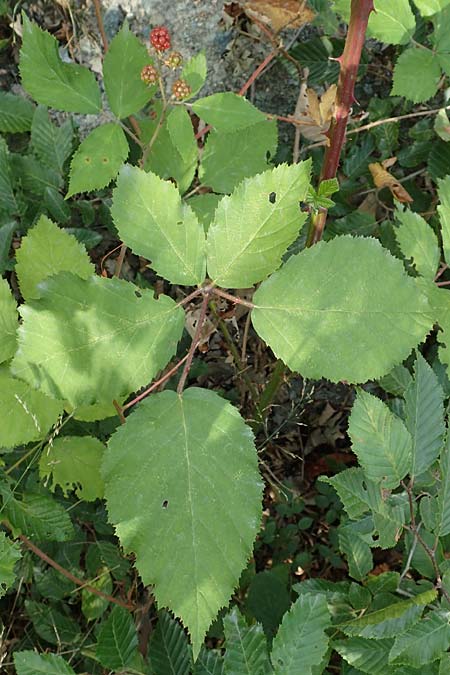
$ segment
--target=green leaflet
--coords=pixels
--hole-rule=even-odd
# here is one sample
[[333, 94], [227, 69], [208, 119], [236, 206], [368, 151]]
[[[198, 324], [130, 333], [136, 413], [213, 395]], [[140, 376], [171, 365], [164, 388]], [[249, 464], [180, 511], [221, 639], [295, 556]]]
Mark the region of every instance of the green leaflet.
[[80, 630], [78, 623], [69, 616], [59, 611], [50, 605], [45, 604], [29, 600], [25, 600], [25, 605], [26, 611], [33, 624], [33, 627], [38, 636], [50, 643], [56, 645], [60, 648], [62, 643], [73, 646], [81, 637]]
[[361, 671], [370, 675], [385, 675], [386, 671], [389, 667], [389, 653], [394, 641], [393, 639], [370, 640], [358, 637], [353, 637], [346, 640], [333, 642], [333, 647], [348, 663]]
[[173, 283], [188, 285], [202, 284], [205, 277], [205, 239], [203, 230], [191, 208], [182, 202], [178, 190], [171, 182], [162, 180], [154, 174], [126, 164], [120, 172], [113, 195], [112, 215], [120, 237], [135, 253], [149, 259], [154, 270]]
[[370, 545], [366, 540], [367, 538], [359, 532], [359, 523], [348, 523], [339, 527], [339, 548], [344, 553], [347, 558], [349, 569], [349, 575], [353, 578], [359, 581], [364, 579], [374, 566]]
[[195, 213], [199, 221], [202, 225], [206, 234], [210, 226], [213, 221], [215, 212], [222, 195], [219, 195], [211, 193], [204, 193], [206, 194], [195, 195], [188, 200], [188, 203]]
[[396, 488], [405, 475], [410, 472], [412, 460], [412, 438], [402, 421], [378, 398], [360, 389], [357, 393], [356, 401], [353, 406], [349, 421], [349, 434], [352, 441], [352, 449], [355, 453], [368, 478], [379, 483], [384, 488]]
[[224, 675], [265, 675], [271, 671], [267, 647], [267, 643], [262, 626], [258, 624], [247, 626], [245, 619], [235, 606], [232, 611], [223, 618], [225, 637]]
[[193, 675], [223, 675], [223, 658], [220, 653], [220, 652], [203, 647], [194, 665]]
[[433, 230], [428, 224], [420, 215], [409, 210], [401, 211], [397, 209], [396, 218], [400, 223], [400, 227], [395, 230], [395, 235], [402, 253], [406, 259], [413, 259], [414, 266], [419, 274], [427, 278], [433, 280], [440, 260], [439, 242]]
[[444, 393], [434, 372], [418, 351], [415, 366], [415, 376], [412, 383], [405, 392], [405, 424], [412, 437], [412, 455], [411, 476], [418, 476], [429, 468], [438, 457], [443, 444], [445, 431], [444, 410]]
[[181, 76], [187, 83], [191, 89], [191, 95], [187, 98], [191, 98], [199, 92], [203, 86], [205, 82], [207, 74], [207, 65], [205, 53], [202, 51], [189, 59], [183, 67]]
[[367, 480], [367, 478], [362, 468], [358, 467], [353, 467], [340, 472], [331, 478], [322, 477], [321, 480], [332, 485], [338, 494], [349, 517], [354, 520], [359, 518], [370, 510], [380, 510], [382, 500], [379, 485]]
[[179, 622], [172, 617], [169, 612], [164, 610], [159, 613], [157, 626], [151, 637], [149, 645], [149, 659], [151, 666], [153, 675], [166, 675], [169, 673], [176, 673], [176, 675], [190, 675], [192, 662], [192, 650], [185, 632]]
[[434, 310], [436, 319], [443, 333], [444, 334], [438, 333], [438, 338], [440, 344], [441, 342], [439, 353], [440, 359], [444, 366], [450, 367], [450, 295], [447, 289], [439, 289], [433, 284], [429, 289], [430, 300]]
[[[386, 43], [397, 44], [407, 44], [415, 31], [416, 25], [415, 18], [408, 0], [396, 0], [395, 5], [389, 0], [374, 0], [375, 11], [369, 16], [368, 32], [374, 37]], [[350, 6], [351, 0], [334, 0], [334, 9], [348, 22], [350, 14]]]
[[251, 432], [238, 413], [228, 402], [209, 390], [190, 388], [181, 396], [171, 391], [165, 391], [146, 399], [110, 439], [104, 462], [105, 492], [110, 518], [125, 550], [135, 552], [137, 567], [145, 584], [154, 584], [154, 592], [160, 607], [168, 607], [181, 618], [191, 635], [195, 660], [198, 654], [206, 632], [220, 608], [227, 603], [249, 556], [260, 523], [262, 487], [257, 466], [257, 457]]
[[445, 179], [438, 180], [438, 192], [440, 203], [437, 208], [439, 215], [441, 227], [444, 255], [446, 262], [450, 261], [450, 175], [443, 178]]
[[127, 158], [129, 151], [128, 142], [124, 133], [120, 126], [114, 123], [108, 123], [96, 128], [85, 138], [72, 158], [71, 164], [68, 193], [66, 199], [80, 192], [88, 192], [105, 187], [115, 178], [120, 168]]
[[43, 393], [30, 388], [25, 382], [12, 378], [6, 369], [0, 368], [0, 405], [3, 412], [3, 419], [0, 429], [0, 447], [9, 448], [34, 441], [43, 439], [51, 427], [57, 422], [58, 418], [63, 411], [63, 406], [62, 402], [51, 399]]
[[202, 183], [221, 193], [229, 193], [244, 179], [269, 169], [268, 157], [274, 157], [277, 147], [278, 136], [277, 129], [277, 124], [275, 120], [265, 120], [251, 126], [228, 133], [219, 132], [214, 129], [208, 134], [202, 155], [202, 159], [199, 170], [199, 177]]
[[72, 522], [66, 510], [53, 498], [44, 494], [24, 493], [19, 501], [6, 486], [2, 484], [1, 491], [3, 502], [1, 513], [2, 520], [7, 520], [15, 537], [22, 533], [37, 541], [52, 541], [61, 542], [70, 540], [74, 534]]
[[[98, 596], [94, 594], [88, 588], [81, 588], [81, 610], [84, 617], [89, 621], [95, 620], [103, 616], [109, 605], [109, 600]], [[111, 576], [107, 568], [100, 568], [97, 572], [97, 577], [89, 582], [92, 587], [106, 594], [110, 595], [113, 591], [113, 586]]]
[[119, 31], [111, 42], [108, 50], [105, 55], [103, 63], [103, 73], [105, 89], [111, 109], [116, 116], [121, 119], [140, 111], [153, 96], [156, 90], [156, 85], [148, 87], [140, 78], [142, 67], [152, 63], [146, 48], [140, 41], [129, 29], [127, 21], [125, 21]]
[[19, 545], [11, 540], [4, 532], [0, 532], [0, 598], [4, 596], [9, 588], [12, 586], [15, 580], [16, 576], [14, 569], [16, 563], [22, 556]]
[[117, 670], [121, 670], [132, 662], [138, 646], [138, 641], [136, 629], [131, 614], [125, 609], [115, 605], [111, 612], [107, 618], [102, 624], [97, 639], [96, 654], [97, 658], [105, 668]]
[[271, 656], [276, 675], [312, 675], [312, 667], [320, 663], [328, 648], [328, 638], [325, 631], [329, 626], [331, 621], [326, 599], [323, 595], [305, 594], [300, 596], [285, 615], [279, 630], [273, 642], [273, 647]]
[[51, 122], [46, 107], [42, 106], [38, 106], [34, 113], [31, 128], [31, 143], [33, 150], [41, 162], [48, 167], [61, 173], [62, 175], [65, 163], [72, 151], [73, 138], [74, 134], [73, 124], [71, 118], [59, 126]]
[[29, 131], [31, 127], [32, 120], [35, 107], [34, 104], [22, 96], [15, 95], [1, 90], [0, 95], [0, 132], [15, 133]]
[[440, 536], [444, 536], [450, 533], [450, 434], [449, 434], [445, 445], [441, 452], [440, 461], [440, 466], [441, 480], [438, 492], [437, 505], [437, 520], [436, 533]]
[[19, 348], [12, 366], [14, 374], [53, 397], [69, 401], [74, 406], [119, 399], [150, 381], [167, 363], [174, 353], [184, 325], [184, 313], [168, 296], [162, 296], [156, 301], [151, 290], [136, 290], [133, 285], [124, 281], [93, 276], [85, 281], [74, 275], [62, 272], [40, 284], [41, 297], [21, 307], [23, 322], [19, 330]]
[[430, 612], [418, 622], [400, 635], [396, 639], [390, 653], [390, 659], [391, 663], [409, 665], [414, 667], [427, 664], [439, 658], [450, 646], [450, 612], [435, 610]]
[[248, 127], [265, 120], [267, 116], [250, 103], [248, 100], [241, 96], [232, 92], [225, 92], [211, 95], [197, 100], [192, 106], [193, 111], [208, 124], [210, 124], [219, 131], [230, 132]]
[[394, 69], [393, 84], [391, 95], [393, 96], [397, 95], [402, 96], [415, 103], [424, 102], [434, 96], [437, 90], [441, 74], [441, 70], [438, 59], [432, 51], [420, 48], [412, 47], [404, 51], [398, 59]]
[[[62, 180], [61, 176], [58, 172], [43, 165], [32, 156], [13, 154], [11, 159], [16, 181], [20, 180], [23, 189], [33, 195], [42, 199], [48, 187], [58, 191], [62, 184]], [[30, 195], [26, 196], [30, 199]]]
[[26, 15], [22, 14], [23, 23], [22, 44], [19, 67], [23, 86], [30, 95], [39, 103], [61, 110], [82, 113], [97, 113], [101, 111], [101, 102], [100, 91], [93, 73], [80, 65], [64, 63], [60, 58], [56, 39], [47, 32], [42, 30], [28, 19]]
[[234, 191], [232, 195], [223, 198], [219, 203], [214, 216], [214, 223], [209, 227], [206, 247], [208, 276], [217, 284], [224, 287], [241, 288], [250, 286], [265, 278], [280, 265], [282, 256], [290, 245], [296, 238], [307, 216], [299, 211], [299, 201], [305, 198], [308, 189], [311, 163], [307, 161], [289, 166], [285, 164], [243, 181]]
[[[403, 360], [431, 328], [427, 299], [413, 279], [407, 276], [400, 261], [395, 259], [374, 239], [343, 236], [327, 242], [322, 242], [291, 257], [285, 265], [262, 284], [254, 296], [253, 324], [258, 334], [291, 369], [311, 378], [325, 377], [333, 381], [361, 382], [384, 375], [395, 365]], [[363, 358], [355, 359], [355, 348]]]
[[15, 268], [22, 295], [26, 301], [38, 298], [40, 294], [40, 283], [59, 272], [72, 272], [83, 279], [87, 279], [94, 273], [95, 269], [88, 256], [84, 247], [72, 236], [68, 234], [45, 216], [41, 216], [37, 223], [22, 240], [21, 246], [16, 253], [17, 264]]
[[39, 463], [39, 470], [41, 478], [50, 482], [50, 489], [54, 491], [56, 486], [60, 486], [65, 496], [73, 489], [80, 500], [91, 501], [103, 497], [104, 487], [101, 475], [101, 466], [105, 447], [97, 438], [89, 436], [75, 437], [65, 436], [54, 439], [51, 445], [47, 446], [41, 455]]
[[428, 17], [433, 15], [441, 11], [446, 7], [450, 5], [450, 0], [414, 0], [414, 3], [417, 7], [422, 16]]
[[450, 142], [450, 121], [448, 117], [446, 109], [441, 109], [435, 118], [434, 129], [437, 134], [440, 138], [446, 142]]
[[0, 136], [0, 214], [13, 215], [17, 214], [19, 211], [19, 206], [13, 190], [13, 177], [11, 167], [11, 157], [5, 139]]
[[14, 664], [18, 675], [75, 675], [75, 672], [69, 664], [61, 657], [55, 654], [48, 653], [46, 654], [39, 654], [34, 651], [28, 650], [14, 653]]
[[0, 363], [7, 361], [12, 358], [16, 350], [16, 343], [17, 341], [16, 334], [18, 326], [17, 306], [10, 289], [8, 282], [4, 279], [0, 279]]

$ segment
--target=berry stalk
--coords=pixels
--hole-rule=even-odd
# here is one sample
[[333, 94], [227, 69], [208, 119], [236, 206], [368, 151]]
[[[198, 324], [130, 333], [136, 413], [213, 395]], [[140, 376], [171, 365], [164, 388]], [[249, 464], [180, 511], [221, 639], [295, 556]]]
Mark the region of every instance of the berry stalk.
[[[366, 34], [368, 21], [370, 14], [374, 9], [373, 0], [351, 0], [351, 12], [343, 54], [337, 60], [340, 65], [340, 71], [336, 99], [335, 112], [328, 133], [329, 144], [326, 149], [322, 167], [320, 181], [336, 177], [346, 133], [346, 129], [352, 106], [355, 101], [354, 94], [354, 89]], [[308, 236], [307, 246], [311, 246], [322, 238], [327, 216], [327, 209], [321, 209], [312, 219], [311, 226]]]

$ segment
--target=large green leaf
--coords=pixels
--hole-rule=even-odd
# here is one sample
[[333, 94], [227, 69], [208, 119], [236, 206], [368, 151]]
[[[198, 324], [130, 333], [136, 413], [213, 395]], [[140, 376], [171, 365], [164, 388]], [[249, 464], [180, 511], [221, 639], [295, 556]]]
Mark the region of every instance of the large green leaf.
[[357, 396], [350, 415], [348, 432], [352, 441], [352, 450], [356, 455], [368, 478], [379, 483], [386, 488], [396, 488], [411, 468], [412, 460], [412, 438], [401, 419], [391, 412], [387, 406], [377, 397], [362, 390], [358, 390]]
[[412, 448], [412, 457], [411, 474], [417, 476], [429, 468], [437, 458], [442, 447], [445, 432], [444, 411], [443, 401], [444, 394], [435, 373], [418, 351], [415, 366], [415, 378], [405, 393], [405, 424], [411, 435], [413, 443]]
[[1, 90], [0, 95], [0, 132], [15, 133], [29, 131], [31, 127], [32, 120], [35, 107], [33, 103], [24, 97], [7, 92]]
[[111, 110], [119, 118], [124, 118], [141, 110], [154, 94], [157, 86], [148, 87], [140, 78], [142, 68], [152, 62], [145, 47], [130, 30], [126, 20], [120, 30], [111, 42], [103, 62], [103, 72], [105, 88]]
[[96, 656], [102, 665], [108, 669], [121, 670], [130, 664], [135, 655], [138, 644], [137, 632], [133, 620], [132, 615], [125, 609], [119, 606], [115, 606], [108, 617], [102, 624], [98, 635], [98, 639], [96, 649]]
[[57, 421], [59, 416], [63, 411], [63, 402], [53, 400], [40, 391], [36, 391], [27, 384], [19, 380], [12, 378], [6, 369], [2, 368], [0, 372], [0, 405], [3, 412], [3, 419], [0, 428], [0, 447], [8, 448], [42, 439]]
[[290, 245], [296, 238], [307, 216], [299, 211], [299, 201], [305, 198], [309, 185], [310, 161], [289, 166], [285, 164], [243, 181], [234, 191], [232, 195], [221, 200], [215, 213], [214, 223], [209, 228], [207, 242], [207, 267], [209, 277], [219, 286], [238, 288], [250, 286], [265, 278], [280, 265], [282, 256]]
[[177, 675], [190, 675], [191, 671], [192, 654], [192, 650], [185, 632], [179, 622], [172, 617], [169, 612], [163, 610], [159, 615], [157, 627], [153, 633], [149, 645], [149, 659], [152, 669], [153, 675], [166, 675], [169, 673], [173, 673]]
[[32, 22], [23, 14], [22, 48], [20, 54], [20, 72], [23, 86], [30, 95], [38, 102], [57, 109], [71, 112], [86, 113], [98, 113], [101, 109], [101, 103], [100, 90], [93, 73], [80, 65], [63, 63], [58, 53], [58, 44], [55, 38]]
[[198, 654], [206, 631], [220, 608], [226, 604], [251, 553], [251, 548], [260, 524], [262, 487], [257, 467], [257, 457], [251, 432], [237, 412], [229, 403], [211, 391], [191, 388], [181, 396], [172, 391], [165, 391], [144, 401], [110, 440], [104, 463], [105, 492], [110, 518], [125, 550], [135, 552], [137, 567], [145, 584], [154, 584], [154, 592], [160, 607], [168, 607], [181, 619], [191, 634], [195, 658]]
[[67, 198], [81, 192], [88, 192], [105, 187], [115, 178], [120, 168], [127, 158], [129, 151], [128, 143], [124, 132], [118, 124], [108, 123], [96, 128], [85, 138], [72, 158]]
[[17, 341], [16, 334], [18, 326], [17, 306], [10, 289], [8, 282], [4, 279], [0, 279], [0, 363], [11, 359], [16, 350], [16, 345]]
[[421, 275], [427, 278], [434, 279], [440, 258], [440, 253], [438, 240], [433, 230], [420, 215], [409, 210], [401, 211], [397, 210], [396, 215], [396, 219], [400, 222], [400, 226], [395, 230], [395, 235], [401, 250], [406, 259], [412, 259], [417, 272]]
[[437, 208], [439, 214], [441, 227], [444, 256], [448, 264], [450, 260], [450, 174], [443, 179], [438, 180], [438, 192], [440, 204]]
[[0, 532], [0, 598], [4, 596], [8, 589], [11, 587], [15, 580], [16, 576], [14, 569], [16, 563], [21, 557], [21, 552], [18, 544], [12, 541], [4, 532]]
[[351, 665], [360, 670], [358, 671], [372, 675], [384, 675], [389, 667], [389, 653], [393, 643], [393, 639], [370, 640], [359, 637], [355, 637], [345, 640], [333, 642], [333, 648]]
[[53, 123], [50, 119], [46, 107], [42, 106], [38, 106], [34, 113], [31, 129], [31, 142], [33, 150], [41, 161], [50, 168], [63, 173], [65, 163], [71, 153], [74, 133], [72, 120], [67, 120], [59, 126]]
[[95, 269], [90, 260], [84, 247], [72, 236], [59, 227], [45, 216], [41, 216], [37, 223], [22, 240], [21, 246], [16, 253], [17, 263], [15, 269], [22, 295], [26, 301], [38, 298], [40, 294], [40, 283], [50, 277], [64, 271], [71, 272], [83, 279], [87, 279], [94, 273]]
[[266, 638], [262, 627], [259, 623], [249, 627], [239, 610], [235, 607], [223, 620], [225, 639], [224, 675], [264, 675], [271, 670], [268, 654]]
[[191, 208], [181, 201], [180, 193], [171, 182], [162, 180], [154, 174], [126, 164], [120, 172], [113, 196], [112, 215], [120, 237], [136, 254], [148, 258], [156, 272], [173, 283], [191, 285], [203, 283], [205, 275], [205, 239], [203, 230]]
[[266, 119], [266, 115], [250, 103], [247, 99], [232, 92], [215, 93], [205, 98], [198, 99], [192, 106], [193, 111], [202, 119], [213, 126], [219, 131], [230, 132], [253, 125]]
[[381, 608], [366, 612], [363, 616], [338, 626], [346, 635], [378, 639], [394, 637], [404, 632], [410, 627], [418, 622], [426, 604], [433, 602], [436, 598], [437, 592], [434, 589], [424, 592], [411, 599], [400, 601]]
[[450, 646], [450, 615], [448, 611], [443, 611], [435, 610], [430, 612], [418, 622], [402, 634], [397, 636], [390, 653], [390, 661], [396, 664], [402, 664], [409, 665], [414, 667], [427, 664], [439, 658]]
[[156, 301], [151, 290], [136, 291], [133, 285], [125, 281], [94, 276], [85, 281], [74, 275], [62, 272], [40, 284], [41, 298], [21, 307], [23, 322], [19, 330], [19, 348], [12, 366], [14, 374], [53, 397], [67, 400], [74, 406], [118, 399], [150, 381], [167, 363], [174, 353], [184, 325], [184, 313], [168, 296], [161, 296]]
[[221, 193], [230, 193], [243, 180], [264, 171], [269, 168], [268, 159], [274, 156], [276, 151], [278, 137], [276, 120], [265, 120], [249, 127], [228, 133], [219, 132], [214, 129], [209, 133], [203, 150], [201, 164], [199, 170], [199, 177], [202, 183]]
[[430, 50], [413, 47], [404, 51], [398, 59], [394, 69], [393, 84], [391, 96], [402, 96], [415, 103], [425, 102], [436, 94], [441, 76], [441, 69], [437, 56]]
[[100, 471], [105, 447], [97, 438], [89, 436], [76, 437], [72, 436], [64, 436], [53, 440], [42, 453], [39, 462], [39, 469], [41, 478], [50, 482], [52, 492], [59, 485], [66, 497], [70, 490], [74, 489], [79, 499], [90, 501], [103, 498], [104, 486]]
[[[431, 327], [431, 320], [427, 317], [428, 302], [413, 279], [407, 276], [400, 261], [395, 259], [374, 239], [345, 236], [320, 243], [290, 258], [286, 264], [261, 285], [254, 296], [255, 308], [252, 312], [252, 321], [257, 332], [289, 367], [307, 377], [318, 379], [324, 377], [334, 381], [362, 382], [385, 374], [409, 355], [410, 350], [423, 338]], [[355, 348], [360, 357], [355, 359]]]
[[62, 657], [52, 653], [40, 654], [34, 651], [28, 650], [14, 653], [14, 664], [18, 675], [75, 675], [75, 672], [69, 664]]
[[436, 531], [439, 536], [444, 536], [450, 533], [450, 434], [448, 434], [447, 440], [445, 445], [441, 452], [440, 463], [441, 481], [439, 486], [437, 502], [437, 524]]
[[331, 621], [326, 599], [323, 595], [305, 594], [299, 596], [289, 612], [285, 614], [283, 621], [273, 642], [272, 661], [276, 675], [312, 675], [312, 667], [320, 663], [328, 648], [328, 638], [325, 631], [329, 626]]

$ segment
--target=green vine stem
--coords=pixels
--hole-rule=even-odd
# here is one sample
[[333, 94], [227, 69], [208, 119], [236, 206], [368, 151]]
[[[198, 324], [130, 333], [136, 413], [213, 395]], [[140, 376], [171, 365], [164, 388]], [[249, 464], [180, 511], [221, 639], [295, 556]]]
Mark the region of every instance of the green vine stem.
[[[370, 14], [374, 9], [373, 0], [351, 0], [351, 12], [346, 40], [342, 55], [337, 60], [340, 65], [340, 70], [336, 98], [335, 112], [327, 135], [329, 140], [325, 153], [320, 180], [332, 179], [336, 177], [346, 133], [347, 124], [350, 116], [352, 106], [355, 101], [354, 94], [354, 89], [365, 39], [368, 21]], [[308, 236], [307, 247], [321, 240], [327, 217], [327, 209], [322, 209], [312, 217], [311, 224]]]

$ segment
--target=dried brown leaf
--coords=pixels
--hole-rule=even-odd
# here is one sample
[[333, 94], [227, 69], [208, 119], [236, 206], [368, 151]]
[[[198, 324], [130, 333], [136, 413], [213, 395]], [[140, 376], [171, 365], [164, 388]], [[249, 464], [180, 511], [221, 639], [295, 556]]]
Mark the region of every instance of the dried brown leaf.
[[248, 0], [242, 4], [245, 11], [248, 16], [270, 26], [276, 33], [286, 28], [299, 28], [305, 24], [311, 22], [315, 16], [315, 12], [307, 5], [306, 0]]
[[413, 202], [413, 199], [399, 181], [386, 170], [382, 164], [378, 163], [370, 163], [369, 167], [374, 183], [377, 189], [388, 188], [396, 200], [402, 203], [409, 203]]

